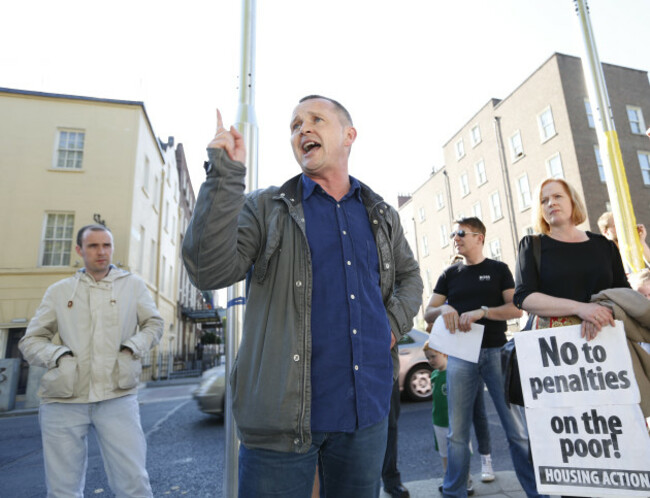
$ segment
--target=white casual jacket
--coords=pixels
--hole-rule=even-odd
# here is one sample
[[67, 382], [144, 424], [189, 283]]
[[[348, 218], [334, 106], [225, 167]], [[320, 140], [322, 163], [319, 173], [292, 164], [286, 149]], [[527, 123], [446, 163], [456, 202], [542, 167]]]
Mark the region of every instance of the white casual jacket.
[[[138, 276], [112, 266], [107, 276], [98, 282], [82, 268], [72, 277], [64, 279], [50, 286], [19, 344], [19, 348], [30, 365], [46, 367], [48, 371], [42, 376], [39, 392], [43, 403], [52, 402], [84, 403], [101, 401], [135, 393], [142, 367], [140, 358], [160, 341], [163, 331], [163, 321], [145, 284]], [[134, 352], [119, 352], [122, 345], [129, 348]], [[74, 356], [60, 356], [70, 351]]]

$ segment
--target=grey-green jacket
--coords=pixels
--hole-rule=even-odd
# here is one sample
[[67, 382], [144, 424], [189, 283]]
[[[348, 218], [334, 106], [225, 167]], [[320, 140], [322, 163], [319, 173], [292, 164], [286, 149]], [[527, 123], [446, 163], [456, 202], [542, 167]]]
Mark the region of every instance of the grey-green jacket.
[[[241, 344], [230, 380], [233, 394], [233, 411], [241, 441], [245, 446], [282, 451], [306, 452], [311, 444], [310, 420], [311, 400], [311, 302], [312, 282], [311, 259], [301, 201], [301, 182], [299, 174], [280, 187], [271, 187], [244, 195], [245, 168], [243, 163], [232, 161], [222, 149], [208, 149], [210, 161], [206, 180], [201, 187], [194, 212], [183, 243], [183, 256], [191, 280], [200, 290], [224, 288], [243, 279], [252, 268]], [[392, 330], [398, 340], [412, 328], [412, 321], [421, 303], [423, 288], [418, 265], [404, 236], [397, 212], [362, 183], [362, 199], [367, 210], [378, 249], [382, 295]], [[399, 366], [393, 351], [394, 367]]]

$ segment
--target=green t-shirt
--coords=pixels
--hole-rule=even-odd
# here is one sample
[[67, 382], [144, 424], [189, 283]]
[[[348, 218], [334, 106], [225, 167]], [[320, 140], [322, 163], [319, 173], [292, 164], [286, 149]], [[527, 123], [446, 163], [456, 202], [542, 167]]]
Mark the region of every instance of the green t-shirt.
[[446, 370], [444, 371], [435, 370], [431, 373], [432, 395], [432, 411], [433, 425], [441, 427], [449, 427], [448, 410], [446, 375]]

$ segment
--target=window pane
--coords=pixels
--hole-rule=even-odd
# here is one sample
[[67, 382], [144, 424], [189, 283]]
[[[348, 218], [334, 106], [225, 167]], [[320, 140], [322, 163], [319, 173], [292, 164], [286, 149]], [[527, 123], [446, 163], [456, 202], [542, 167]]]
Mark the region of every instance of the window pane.
[[65, 213], [53, 213], [47, 215], [44, 233], [44, 238], [42, 244], [43, 249], [42, 266], [51, 266], [68, 265], [70, 261], [70, 257], [74, 226], [74, 215]]
[[82, 165], [83, 150], [85, 138], [85, 133], [81, 132], [59, 131], [59, 146], [57, 151], [56, 168], [71, 169], [81, 169]]

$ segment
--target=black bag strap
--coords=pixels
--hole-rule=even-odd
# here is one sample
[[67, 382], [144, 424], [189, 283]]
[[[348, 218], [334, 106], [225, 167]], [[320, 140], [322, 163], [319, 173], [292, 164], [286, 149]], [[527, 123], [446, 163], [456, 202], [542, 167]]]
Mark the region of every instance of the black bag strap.
[[538, 276], [541, 276], [541, 235], [532, 235], [533, 249], [533, 253], [538, 274]]

